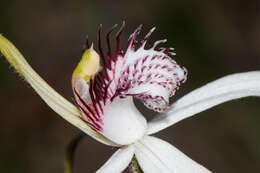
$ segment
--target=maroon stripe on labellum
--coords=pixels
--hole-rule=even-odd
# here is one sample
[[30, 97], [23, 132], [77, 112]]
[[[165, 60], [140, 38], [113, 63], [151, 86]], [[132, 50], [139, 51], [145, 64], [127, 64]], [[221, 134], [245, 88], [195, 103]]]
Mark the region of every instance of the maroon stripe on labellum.
[[129, 38], [127, 49], [128, 50], [129, 49], [134, 50], [134, 45], [136, 41], [137, 36], [139, 35], [142, 27], [142, 26], [141, 24]]
[[98, 43], [98, 47], [100, 54], [104, 67], [108, 67], [107, 66], [105, 62], [105, 59], [101, 44], [101, 33], [102, 25], [100, 24], [98, 31], [98, 38], [97, 36]]
[[141, 47], [145, 46], [145, 45], [147, 41], [150, 37], [152, 33], [153, 33], [156, 28], [154, 26], [147, 34], [141, 42], [140, 48]]
[[[81, 98], [79, 94], [76, 90], [75, 88], [74, 91], [76, 95], [80, 102], [84, 107], [83, 107], [78, 103], [76, 102], [77, 105], [84, 114], [88, 119], [91, 122], [85, 121], [87, 122], [92, 126], [90, 127], [95, 127], [93, 128], [99, 131], [103, 130], [102, 129], [101, 125], [97, 124], [99, 123], [103, 124], [102, 119], [99, 117], [96, 116], [98, 115], [94, 113], [89, 105]], [[87, 110], [87, 111], [83, 108], [85, 107]]]
[[[84, 118], [80, 117], [85, 122], [90, 125], [90, 126], [96, 130], [101, 131], [102, 129], [101, 125], [97, 124], [99, 123], [95, 121], [92, 116], [87, 116], [88, 121], [87, 122]], [[82, 106], [81, 106], [77, 103], [76, 103], [80, 110], [86, 115], [88, 115], [88, 114]]]
[[104, 92], [104, 88], [100, 85], [104, 85], [102, 84], [100, 84], [100, 82], [96, 76], [94, 80], [95, 80], [95, 85], [94, 89], [98, 92], [98, 95], [100, 99], [103, 99], [103, 94], [102, 93]]
[[167, 39], [163, 39], [165, 40], [159, 40], [155, 42], [153, 42], [155, 43], [151, 45], [150, 48], [154, 49], [156, 47], [160, 44], [167, 42]]
[[101, 94], [98, 90], [97, 85], [96, 78], [94, 78], [93, 85], [94, 86], [93, 89], [96, 96], [98, 105], [100, 110], [101, 110], [102, 114], [104, 113], [103, 110], [103, 108], [100, 102], [102, 98], [100, 95]]
[[173, 56], [177, 54], [173, 52], [171, 52], [175, 49], [173, 48], [168, 48], [160, 47], [162, 48], [158, 48], [158, 51], [162, 52], [169, 56]]
[[86, 116], [90, 117], [91, 116], [92, 117], [97, 120], [101, 120], [99, 119], [98, 119], [93, 111], [89, 105], [84, 101], [74, 87], [74, 91], [77, 97], [80, 101], [83, 106], [84, 104], [84, 107], [88, 110], [91, 115], [90, 115], [87, 113], [86, 112]]
[[110, 85], [112, 81], [111, 81], [105, 86], [104, 90], [105, 89], [103, 100], [104, 105], [106, 105], [106, 101], [108, 98], [108, 93], [109, 85]]
[[107, 65], [103, 51], [101, 41], [101, 34], [102, 26], [101, 24], [98, 30], [98, 47], [102, 61], [103, 63], [106, 76], [106, 77], [109, 81], [110, 79], [108, 72], [108, 68]]
[[119, 30], [116, 34], [116, 55], [115, 62], [117, 62], [120, 51], [120, 37], [122, 33], [125, 26], [125, 21], [123, 21], [123, 22], [120, 29]]
[[90, 88], [89, 86], [89, 92], [92, 102], [92, 104], [95, 110], [96, 114], [94, 115], [98, 115], [96, 116], [100, 117], [100, 114], [97, 108], [97, 103], [93, 93], [93, 79], [91, 79], [89, 84]]
[[95, 123], [93, 124], [87, 121], [83, 118], [80, 117], [83, 121], [89, 125], [90, 125], [90, 127], [97, 131], [101, 132], [103, 129], [99, 124]]
[[148, 54], [146, 57], [142, 59], [142, 64], [144, 64], [147, 60], [149, 56]]
[[119, 25], [116, 24], [107, 32], [106, 37], [108, 51], [107, 55], [108, 55], [110, 66], [110, 70], [112, 67], [112, 62], [113, 62], [111, 50], [110, 41], [110, 35], [113, 30], [114, 32], [114, 29]]
[[98, 75], [94, 78], [96, 78], [96, 81], [98, 84], [99, 87], [100, 85], [100, 89], [102, 93], [106, 90], [104, 90], [105, 84], [105, 83], [103, 79], [102, 80], [101, 75]]
[[102, 84], [106, 85], [107, 82], [105, 81], [107, 81], [105, 77], [105, 76], [102, 71], [97, 75], [101, 78], [99, 78]]
[[89, 118], [89, 122], [90, 120], [93, 124], [95, 121], [92, 116], [89, 116], [89, 114], [88, 113], [80, 104], [76, 103], [77, 105], [84, 114], [84, 115], [88, 115], [88, 116], [86, 116], [88, 120]]

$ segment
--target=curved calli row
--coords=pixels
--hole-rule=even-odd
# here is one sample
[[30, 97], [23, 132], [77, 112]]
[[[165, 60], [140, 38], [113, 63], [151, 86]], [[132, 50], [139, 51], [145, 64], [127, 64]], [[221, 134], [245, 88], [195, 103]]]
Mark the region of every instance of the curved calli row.
[[[188, 173], [192, 172], [201, 173], [209, 173], [210, 171], [194, 161], [170, 144], [162, 140], [155, 137], [149, 136], [174, 124], [184, 119], [222, 103], [230, 100], [250, 96], [260, 96], [260, 72], [256, 71], [252, 72], [240, 73], [227, 76], [212, 82], [195, 90], [178, 100], [173, 105], [169, 105], [169, 97], [173, 96], [181, 83], [185, 82], [187, 76], [187, 72], [185, 68], [178, 65], [171, 57], [175, 55], [172, 48], [159, 47], [160, 44], [166, 42], [166, 40], [159, 40], [146, 49], [146, 43], [155, 28], [151, 29], [137, 47], [136, 39], [142, 28], [138, 27], [132, 35], [130, 35], [126, 49], [122, 50], [120, 47], [120, 36], [125, 25], [124, 23], [116, 34], [116, 49], [115, 56], [112, 56], [112, 52], [110, 44], [110, 36], [116, 25], [109, 30], [106, 36], [107, 50], [109, 51], [105, 54], [102, 48], [101, 41], [101, 27], [98, 32], [98, 54], [94, 49], [93, 45], [89, 46], [87, 42], [87, 48], [72, 75], [72, 90], [75, 97], [76, 107], [65, 99], [53, 89], [31, 68], [22, 55], [13, 44], [0, 34], [0, 49], [2, 53], [10, 63], [52, 109], [66, 120], [86, 133], [95, 139], [107, 145], [120, 147], [111, 157], [97, 172], [100, 173], [119, 173], [126, 169], [134, 155], [145, 173], [170, 173], [174, 172], [179, 173]], [[159, 113], [152, 121], [147, 122], [143, 115], [139, 112], [133, 103], [133, 98], [138, 98], [149, 108]]]

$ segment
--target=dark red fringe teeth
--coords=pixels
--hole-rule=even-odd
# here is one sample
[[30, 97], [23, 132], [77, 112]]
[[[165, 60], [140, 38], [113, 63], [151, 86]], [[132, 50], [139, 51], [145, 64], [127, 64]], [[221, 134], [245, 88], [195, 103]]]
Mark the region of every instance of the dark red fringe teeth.
[[[147, 107], [159, 112], [165, 111], [169, 105], [169, 97], [174, 95], [180, 84], [180, 83], [185, 81], [187, 73], [185, 69], [181, 67], [172, 59], [169, 57], [175, 55], [172, 48], [165, 48], [161, 47], [156, 49], [158, 45], [166, 42], [166, 39], [157, 41], [152, 44], [149, 49], [145, 49], [146, 43], [155, 29], [156, 28], [152, 28], [145, 37], [141, 40], [138, 49], [135, 48], [136, 43], [136, 39], [140, 32], [142, 26], [138, 27], [133, 34], [131, 34], [128, 40], [127, 48], [123, 52], [120, 48], [120, 38], [126, 23], [124, 21], [115, 36], [116, 44], [116, 51], [114, 59], [112, 56], [110, 37], [111, 33], [116, 29], [117, 25], [115, 25], [107, 31], [106, 38], [107, 51], [105, 55], [101, 43], [101, 32], [102, 26], [100, 25], [97, 38], [99, 55], [104, 69], [101, 71], [88, 82], [89, 88], [88, 92], [90, 98], [88, 101], [84, 100], [75, 87], [73, 90], [76, 98], [77, 105], [84, 115], [83, 117], [92, 128], [98, 131], [102, 131], [103, 122], [102, 121], [102, 116], [104, 116], [104, 106], [111, 103], [118, 96], [121, 98], [132, 96], [141, 99]], [[86, 48], [89, 48], [88, 37], [86, 40]]]

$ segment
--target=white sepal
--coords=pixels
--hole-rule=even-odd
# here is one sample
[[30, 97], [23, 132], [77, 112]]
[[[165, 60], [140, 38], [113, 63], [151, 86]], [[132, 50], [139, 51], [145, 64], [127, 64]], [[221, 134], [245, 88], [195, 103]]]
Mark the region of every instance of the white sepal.
[[138, 162], [144, 173], [210, 173], [212, 172], [208, 170], [188, 157], [183, 153], [167, 142], [157, 138], [149, 136], [145, 136], [141, 141], [136, 144], [136, 149], [135, 154]]
[[131, 161], [133, 157], [134, 153], [134, 146], [131, 145], [125, 148], [118, 149], [110, 158], [96, 173], [120, 173], [124, 171], [127, 167]]
[[81, 120], [79, 116], [80, 114], [79, 110], [72, 104], [59, 94], [44, 81], [32, 68], [27, 62], [23, 56], [15, 46], [8, 40], [4, 36], [0, 35], [0, 50], [9, 62], [19, 73], [32, 87], [46, 103], [49, 106], [58, 114], [66, 120], [100, 142], [105, 144], [115, 146], [116, 144], [108, 140], [88, 126], [85, 122]]
[[255, 72], [236, 73], [238, 74], [229, 75], [225, 77], [221, 78], [206, 85], [191, 92], [180, 99], [172, 105], [169, 111], [165, 114], [156, 116], [148, 125], [148, 130], [147, 134], [151, 134], [155, 133], [172, 125], [182, 120], [212, 107], [231, 100], [249, 96], [260, 96], [260, 71], [253, 71]]

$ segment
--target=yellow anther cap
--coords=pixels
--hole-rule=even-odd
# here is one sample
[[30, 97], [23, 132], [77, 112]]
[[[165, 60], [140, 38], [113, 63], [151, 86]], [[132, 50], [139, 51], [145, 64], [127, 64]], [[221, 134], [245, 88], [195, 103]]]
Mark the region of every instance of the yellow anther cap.
[[91, 77], [95, 76], [95, 74], [99, 71], [100, 67], [100, 58], [96, 51], [93, 48], [93, 43], [90, 48], [85, 51], [82, 56], [82, 58], [75, 69], [72, 76], [72, 84], [74, 84], [75, 80], [75, 79], [79, 77], [83, 79], [87, 82], [89, 81]]

